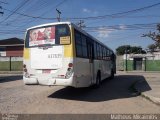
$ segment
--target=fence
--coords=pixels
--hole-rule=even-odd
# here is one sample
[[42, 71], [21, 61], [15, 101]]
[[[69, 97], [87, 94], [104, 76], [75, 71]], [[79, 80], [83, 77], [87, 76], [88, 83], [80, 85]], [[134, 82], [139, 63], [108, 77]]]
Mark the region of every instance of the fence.
[[22, 71], [23, 69], [23, 58], [21, 57], [0, 57], [0, 71]]

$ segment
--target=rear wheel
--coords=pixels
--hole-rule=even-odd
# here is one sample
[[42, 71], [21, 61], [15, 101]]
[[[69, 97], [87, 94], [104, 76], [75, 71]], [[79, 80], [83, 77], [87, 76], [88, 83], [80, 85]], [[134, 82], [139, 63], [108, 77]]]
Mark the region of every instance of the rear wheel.
[[114, 72], [115, 71], [111, 70], [111, 74], [110, 79], [113, 79], [114, 77]]
[[96, 84], [94, 85], [96, 89], [97, 88], [100, 87], [101, 79], [101, 75], [99, 71], [97, 74], [96, 80]]

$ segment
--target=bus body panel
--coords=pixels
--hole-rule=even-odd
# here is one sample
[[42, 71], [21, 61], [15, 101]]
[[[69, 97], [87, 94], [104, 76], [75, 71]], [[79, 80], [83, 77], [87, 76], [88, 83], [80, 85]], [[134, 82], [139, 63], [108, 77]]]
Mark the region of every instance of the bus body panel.
[[77, 58], [75, 58], [74, 61], [74, 75], [76, 79], [77, 85], [77, 87], [87, 87], [91, 85], [92, 75], [90, 69], [89, 59]]
[[72, 63], [73, 62], [73, 58], [64, 58], [63, 61], [63, 65], [62, 63], [63, 69], [62, 68], [49, 70], [49, 72], [48, 74], [46, 69], [46, 71], [43, 69], [33, 69], [29, 66], [31, 66], [31, 64], [29, 60], [25, 60], [24, 64], [26, 65], [28, 73], [30, 73], [30, 77], [25, 77], [28, 75], [24, 75], [23, 78], [25, 84], [33, 84], [50, 85], [64, 85], [76, 87], [76, 83], [73, 76], [75, 74], [73, 73], [71, 77], [67, 79], [65, 78], [64, 78], [68, 68], [68, 63]]
[[[113, 70], [113, 66], [115, 66], [115, 61], [114, 63], [111, 59], [105, 60], [97, 59], [93, 59], [93, 56], [89, 58], [85, 58], [77, 57], [76, 54], [76, 50], [75, 35], [74, 31], [75, 27], [78, 31], [80, 29], [76, 27], [76, 26], [68, 22], [64, 24], [68, 24], [71, 34], [70, 33], [71, 40], [70, 38], [71, 42], [69, 45], [61, 45], [46, 47], [25, 48], [24, 49], [24, 71], [28, 72], [24, 72], [23, 79], [25, 84], [31, 84], [52, 85], [60, 85], [64, 86], [81, 87], [87, 87], [95, 84], [98, 72], [100, 71], [101, 77], [102, 81], [103, 80], [111, 76], [111, 71]], [[90, 51], [93, 55], [95, 47], [94, 49], [93, 43], [90, 47]], [[63, 58], [54, 58], [58, 56], [54, 55], [55, 54], [62, 54], [59, 57], [61, 56]], [[54, 25], [58, 24], [62, 24], [60, 23], [55, 23]], [[80, 30], [80, 32], [83, 33], [83, 30]], [[67, 77], [68, 73], [71, 76]], [[97, 42], [101, 44], [101, 42], [99, 42], [94, 39]], [[85, 33], [83, 34], [87, 35], [89, 34]], [[37, 27], [41, 27], [42, 26], [37, 26]], [[51, 25], [53, 24], [48, 24]]]

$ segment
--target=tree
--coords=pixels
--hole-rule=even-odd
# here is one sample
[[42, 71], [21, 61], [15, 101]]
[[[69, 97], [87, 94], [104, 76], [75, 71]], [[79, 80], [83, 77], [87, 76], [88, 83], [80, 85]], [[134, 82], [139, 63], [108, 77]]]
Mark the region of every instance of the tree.
[[157, 48], [155, 44], [150, 44], [150, 46], [149, 44], [147, 48], [152, 52], [155, 51], [156, 47]]
[[130, 54], [130, 53], [137, 54], [141, 54], [139, 53], [143, 54], [147, 53], [143, 50], [142, 49], [140, 46], [134, 46], [126, 45], [122, 45], [124, 46], [119, 46], [116, 50], [116, 54], [119, 55], [124, 55], [125, 53]]
[[[160, 49], [160, 24], [158, 24], [157, 27], [157, 31], [156, 32], [152, 32], [150, 31], [149, 33], [141, 35], [143, 36], [141, 37], [148, 37], [155, 41], [155, 44], [154, 44], [157, 49], [158, 46]], [[155, 46], [152, 45], [148, 46], [152, 48]]]
[[120, 46], [116, 49], [116, 53], [117, 55], [121, 55], [125, 54], [126, 50], [129, 50], [131, 46], [129, 45], [122, 45], [124, 46]]

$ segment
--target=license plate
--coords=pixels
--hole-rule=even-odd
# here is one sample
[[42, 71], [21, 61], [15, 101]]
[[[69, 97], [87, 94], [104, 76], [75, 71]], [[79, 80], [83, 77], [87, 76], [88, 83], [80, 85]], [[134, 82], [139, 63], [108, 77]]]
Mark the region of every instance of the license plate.
[[42, 70], [42, 73], [47, 73], [47, 74], [51, 73], [51, 70]]

